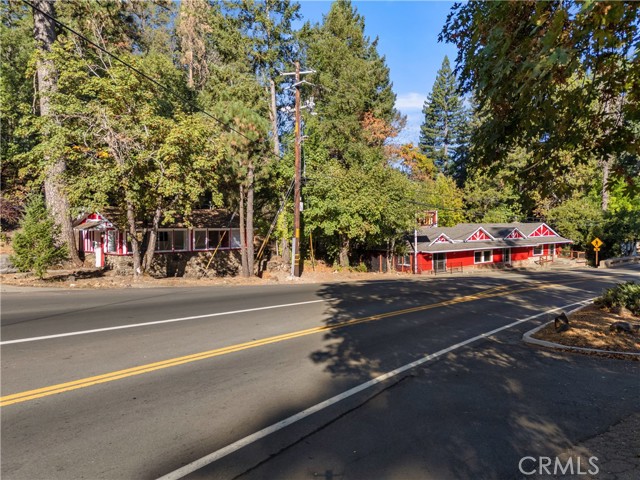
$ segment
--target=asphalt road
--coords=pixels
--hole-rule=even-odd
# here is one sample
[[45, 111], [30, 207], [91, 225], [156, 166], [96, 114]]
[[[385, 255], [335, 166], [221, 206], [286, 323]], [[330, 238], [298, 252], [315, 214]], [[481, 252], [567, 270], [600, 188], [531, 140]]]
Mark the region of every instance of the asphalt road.
[[[615, 282], [639, 277], [638, 270], [586, 270], [428, 278], [401, 277], [392, 281], [284, 286], [27, 292], [2, 294], [1, 324], [2, 344], [1, 471], [3, 479], [158, 478], [227, 447], [228, 454], [211, 463], [204, 461], [189, 470], [191, 478], [518, 478], [517, 461], [523, 455], [547, 454], [602, 431], [637, 410], [640, 390], [638, 363], [554, 353], [527, 347], [520, 342], [521, 333], [548, 319], [551, 314], [542, 315], [422, 362], [425, 357], [518, 320], [592, 297]], [[424, 363], [348, 396], [238, 449], [229, 446], [316, 405], [417, 360]]]

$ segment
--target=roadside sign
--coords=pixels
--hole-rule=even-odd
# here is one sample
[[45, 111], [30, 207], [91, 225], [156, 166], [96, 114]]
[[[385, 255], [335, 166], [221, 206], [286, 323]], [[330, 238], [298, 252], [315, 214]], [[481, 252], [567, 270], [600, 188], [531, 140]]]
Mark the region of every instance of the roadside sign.
[[600, 251], [600, 247], [604, 244], [603, 243], [597, 236], [591, 243], [593, 245], [595, 254], [595, 267], [597, 268], [599, 267], [598, 252]]

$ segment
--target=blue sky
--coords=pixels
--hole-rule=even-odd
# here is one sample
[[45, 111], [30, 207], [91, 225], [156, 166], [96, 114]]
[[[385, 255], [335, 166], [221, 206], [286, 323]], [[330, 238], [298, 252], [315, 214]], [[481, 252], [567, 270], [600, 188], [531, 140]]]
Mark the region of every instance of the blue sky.
[[[448, 55], [453, 67], [456, 55], [456, 48], [450, 44], [439, 43], [437, 39], [453, 2], [443, 1], [413, 1], [370, 0], [366, 1], [351, 1], [364, 18], [366, 34], [372, 39], [379, 37], [378, 51], [385, 56], [397, 98], [396, 107], [407, 116], [407, 128], [400, 135], [399, 141], [417, 143], [422, 116], [421, 111], [424, 102], [433, 85], [437, 71], [440, 67], [444, 56]], [[332, 2], [321, 0], [299, 0], [302, 16], [313, 23], [322, 21], [322, 15], [328, 12]]]

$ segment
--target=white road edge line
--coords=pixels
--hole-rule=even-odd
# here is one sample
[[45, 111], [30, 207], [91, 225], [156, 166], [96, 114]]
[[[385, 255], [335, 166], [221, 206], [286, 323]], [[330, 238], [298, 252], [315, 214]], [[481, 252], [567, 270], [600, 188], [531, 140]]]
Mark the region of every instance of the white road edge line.
[[324, 302], [328, 300], [323, 299], [317, 300], [276, 305], [239, 310], [193, 316], [171, 319], [140, 323], [80, 331], [43, 336], [25, 338], [5, 341], [1, 341], [0, 345], [4, 345], [22, 343], [80, 335], [140, 327], [170, 323], [206, 318], [252, 312], [272, 309], [289, 307]]
[[243, 438], [161, 477], [156, 480], [178, 480], [250, 444], [268, 436], [292, 424], [358, 393], [383, 382], [406, 371], [481, 339], [489, 337], [499, 332], [558, 310], [591, 302], [595, 297], [589, 299], [554, 308], [528, 317], [478, 335], [429, 355], [384, 374], [306, 409], [294, 415]]

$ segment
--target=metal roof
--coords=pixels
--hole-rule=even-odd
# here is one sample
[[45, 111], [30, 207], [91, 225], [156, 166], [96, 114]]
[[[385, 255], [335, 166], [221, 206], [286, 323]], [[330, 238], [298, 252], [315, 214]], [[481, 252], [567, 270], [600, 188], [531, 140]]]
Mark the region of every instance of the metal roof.
[[[423, 252], [447, 252], [477, 250], [485, 250], [498, 248], [530, 247], [545, 244], [554, 244], [572, 243], [572, 241], [558, 235], [540, 237], [509, 239], [505, 239], [515, 228], [526, 236], [530, 235], [546, 223], [542, 222], [523, 223], [518, 221], [511, 223], [495, 223], [461, 224], [451, 227], [422, 227], [417, 231], [418, 251]], [[480, 227], [497, 240], [465, 241]], [[452, 241], [432, 243], [444, 234]]]

